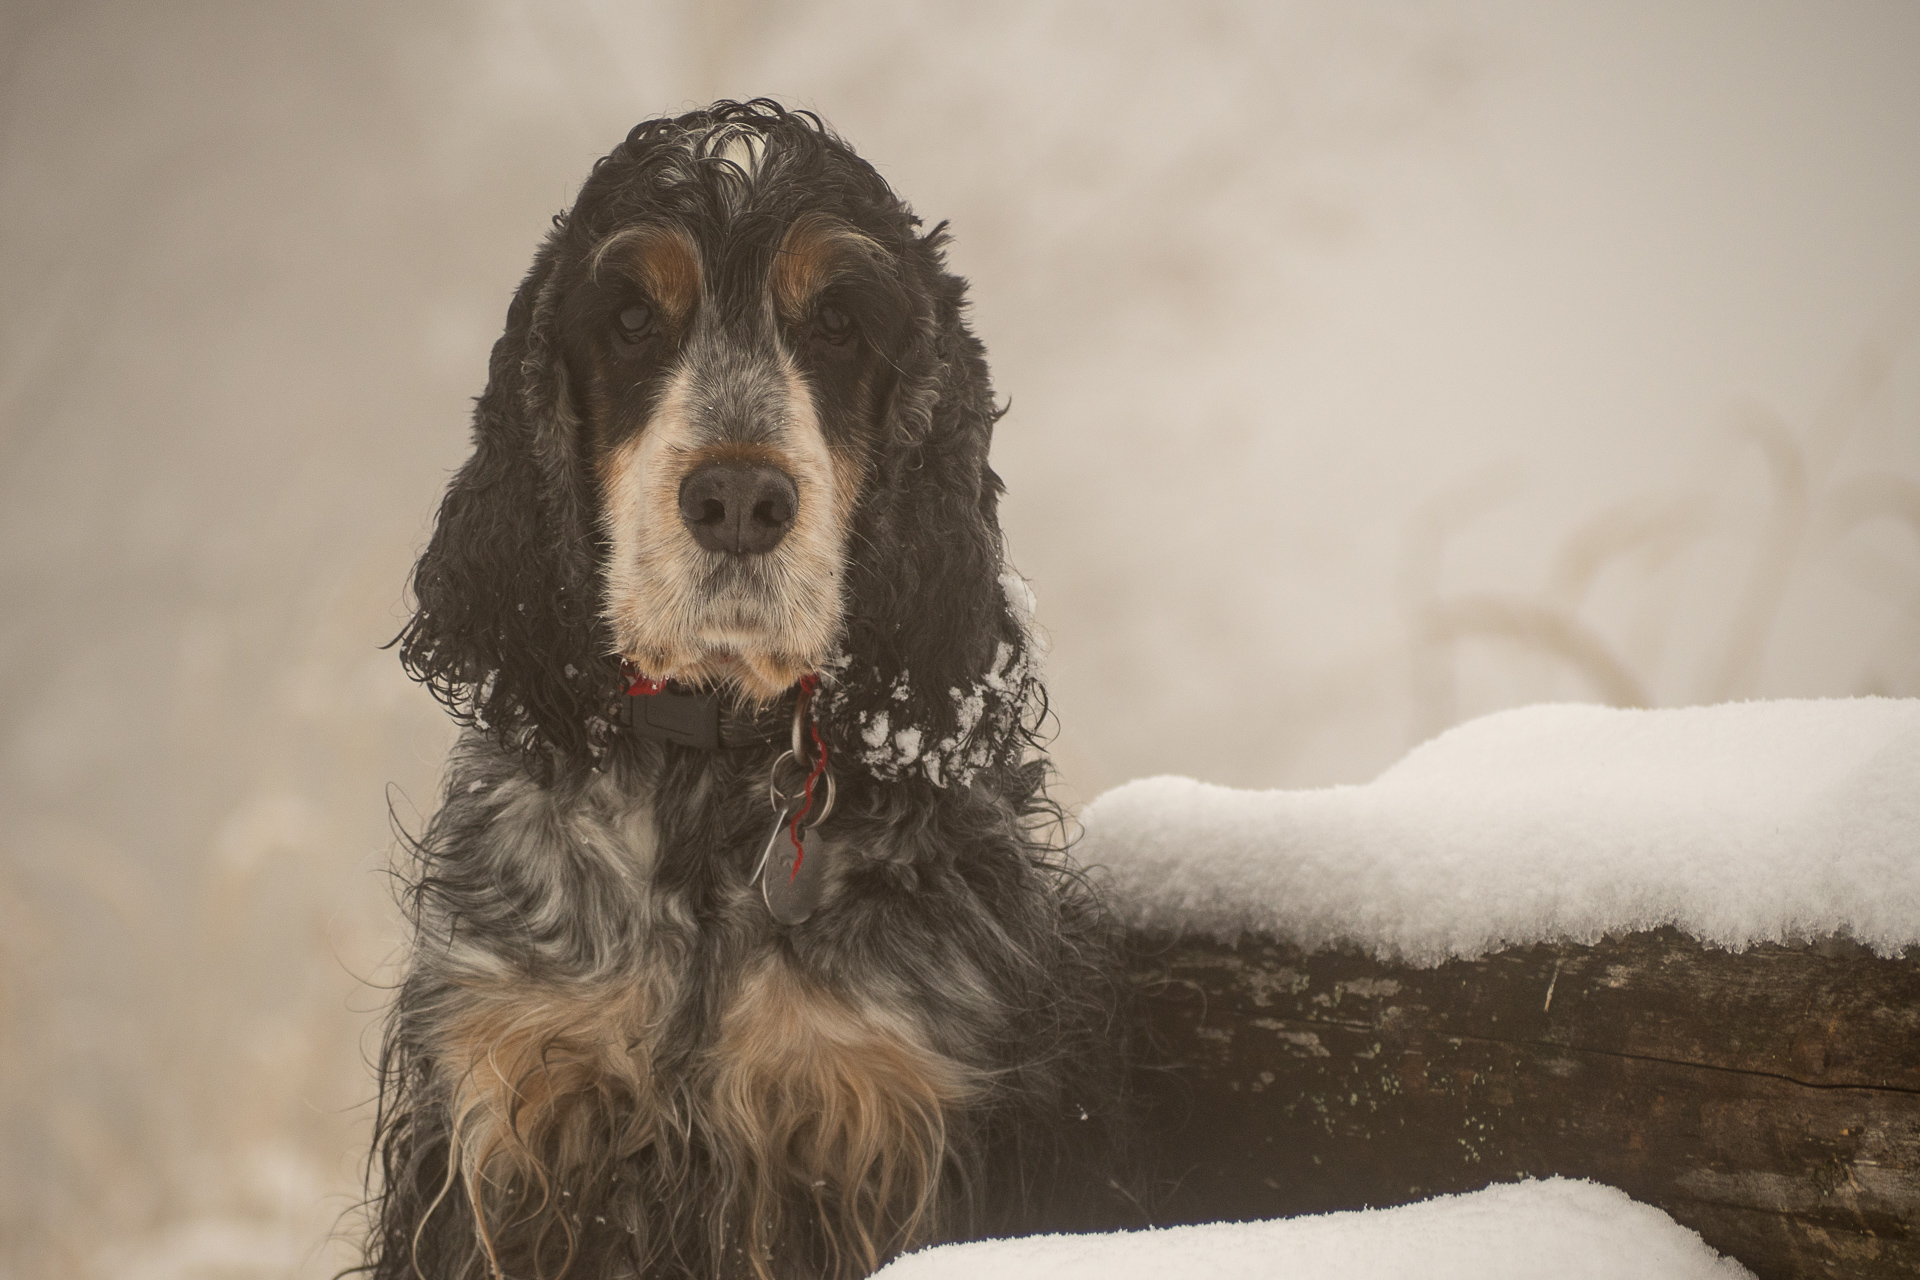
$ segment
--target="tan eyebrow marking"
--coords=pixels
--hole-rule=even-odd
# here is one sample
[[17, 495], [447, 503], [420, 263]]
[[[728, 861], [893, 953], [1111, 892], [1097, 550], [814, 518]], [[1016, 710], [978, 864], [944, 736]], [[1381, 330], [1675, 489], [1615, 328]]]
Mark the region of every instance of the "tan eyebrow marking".
[[596, 279], [604, 263], [612, 258], [667, 311], [675, 325], [685, 324], [699, 301], [702, 288], [702, 270], [698, 248], [684, 232], [677, 228], [656, 224], [644, 224], [624, 229], [606, 238], [595, 248], [589, 259], [589, 274]]
[[774, 258], [767, 283], [776, 306], [785, 320], [796, 321], [804, 318], [814, 297], [858, 262], [886, 269], [891, 265], [882, 247], [869, 237], [826, 215], [808, 214], [796, 221], [788, 230]]

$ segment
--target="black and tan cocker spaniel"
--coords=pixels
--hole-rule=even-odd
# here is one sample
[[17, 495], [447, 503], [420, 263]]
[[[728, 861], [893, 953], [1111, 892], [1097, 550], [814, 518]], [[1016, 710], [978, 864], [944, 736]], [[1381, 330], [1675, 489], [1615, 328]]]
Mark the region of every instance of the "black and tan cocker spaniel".
[[964, 283], [944, 269], [942, 228], [927, 232], [875, 171], [813, 117], [756, 100], [643, 123], [595, 167], [513, 298], [475, 417], [475, 453], [454, 478], [412, 582], [418, 610], [398, 641], [405, 664], [466, 726], [409, 878], [415, 944], [384, 1042], [366, 1270], [379, 1277], [855, 1276], [922, 1242], [1101, 1218], [1123, 1109], [1106, 930], [1090, 894], [1039, 829], [1052, 811], [1033, 731], [1043, 708], [1024, 584], [1005, 567], [988, 447], [996, 413], [981, 346], [963, 322]]

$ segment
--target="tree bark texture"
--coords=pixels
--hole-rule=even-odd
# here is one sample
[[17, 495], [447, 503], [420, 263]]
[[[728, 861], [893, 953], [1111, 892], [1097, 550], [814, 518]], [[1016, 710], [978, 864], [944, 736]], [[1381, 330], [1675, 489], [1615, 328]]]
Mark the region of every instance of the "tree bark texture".
[[1312, 953], [1250, 936], [1234, 946], [1190, 938], [1136, 935], [1132, 965], [1144, 1042], [1138, 1078], [1157, 1160], [1155, 1220], [1161, 1224], [1270, 1217], [1397, 1204], [1530, 1176], [1590, 1177], [1659, 1207], [1763, 1278], [1920, 1276], [1920, 957], [1884, 960], [1846, 941], [1721, 952], [1667, 930], [1608, 939], [1594, 946], [1540, 945], [1420, 970], [1346, 953]]

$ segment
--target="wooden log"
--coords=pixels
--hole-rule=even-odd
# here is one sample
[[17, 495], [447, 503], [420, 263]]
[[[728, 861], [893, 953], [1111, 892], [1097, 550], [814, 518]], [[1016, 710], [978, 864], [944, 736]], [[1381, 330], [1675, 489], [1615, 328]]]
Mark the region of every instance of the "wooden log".
[[1427, 970], [1341, 953], [1313, 953], [1253, 937], [1234, 947], [1192, 938], [1136, 936], [1132, 968], [1147, 1045], [1137, 1077], [1156, 1148], [1160, 1223], [1260, 1218], [1402, 1203], [1528, 1176], [1590, 1177], [1659, 1207], [1762, 1276], [1910, 1277], [1920, 1273], [1920, 957], [1885, 960], [1844, 941], [1721, 952], [1666, 930], [1605, 940], [1596, 946], [1537, 945]]

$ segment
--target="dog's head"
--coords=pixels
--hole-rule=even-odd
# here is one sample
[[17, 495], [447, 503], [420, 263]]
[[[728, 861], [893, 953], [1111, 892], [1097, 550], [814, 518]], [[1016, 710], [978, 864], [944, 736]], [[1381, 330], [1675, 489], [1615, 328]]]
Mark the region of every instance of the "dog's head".
[[560, 216], [513, 301], [475, 417], [475, 453], [453, 481], [413, 581], [418, 610], [401, 637], [403, 661], [462, 718], [535, 757], [587, 760], [607, 749], [623, 661], [646, 676], [712, 687], [747, 705], [776, 702], [808, 672], [826, 677], [817, 718], [837, 757], [885, 778], [918, 776], [945, 786], [1012, 759], [1039, 689], [1029, 674], [1024, 588], [1005, 573], [988, 448], [995, 412], [981, 346], [963, 324], [964, 283], [944, 270], [941, 228], [926, 234], [882, 178], [814, 118], [758, 100], [645, 123], [595, 166], [572, 210]]

